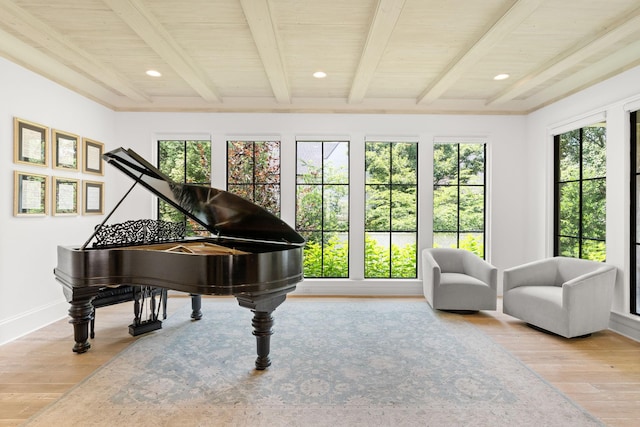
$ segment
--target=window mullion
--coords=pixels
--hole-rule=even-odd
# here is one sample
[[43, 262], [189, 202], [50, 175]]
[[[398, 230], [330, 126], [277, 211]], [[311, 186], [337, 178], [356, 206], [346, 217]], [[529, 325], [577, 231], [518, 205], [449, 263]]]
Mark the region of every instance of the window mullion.
[[578, 208], [579, 212], [578, 217], [578, 250], [579, 258], [583, 258], [583, 224], [584, 220], [583, 215], [584, 214], [583, 209], [584, 193], [583, 195], [584, 180], [583, 161], [584, 139], [583, 128], [580, 128], [579, 133], [579, 202]]

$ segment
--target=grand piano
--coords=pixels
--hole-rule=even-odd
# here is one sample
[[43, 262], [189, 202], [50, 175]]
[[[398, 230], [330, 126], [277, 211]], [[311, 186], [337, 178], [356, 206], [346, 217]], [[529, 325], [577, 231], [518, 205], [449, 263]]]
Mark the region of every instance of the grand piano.
[[[57, 266], [54, 270], [55, 277], [62, 285], [65, 296], [70, 305], [69, 313], [74, 330], [74, 353], [85, 353], [89, 348], [89, 324], [93, 321], [95, 310], [92, 301], [106, 289], [128, 286], [141, 286], [185, 292], [192, 296], [192, 318], [196, 320], [201, 317], [200, 304], [201, 295], [234, 295], [240, 306], [250, 309], [254, 315], [252, 321], [257, 347], [256, 369], [263, 370], [271, 364], [269, 356], [273, 322], [272, 313], [303, 278], [302, 265], [303, 238], [283, 221], [262, 208], [232, 193], [206, 186], [176, 183], [132, 150], [120, 148], [103, 154], [104, 160], [134, 180], [133, 185], [102, 223], [82, 246], [57, 246]], [[174, 234], [154, 233], [154, 239], [139, 236], [122, 238], [122, 226], [104, 224], [138, 183], [204, 227], [211, 234], [205, 237], [175, 238]]]

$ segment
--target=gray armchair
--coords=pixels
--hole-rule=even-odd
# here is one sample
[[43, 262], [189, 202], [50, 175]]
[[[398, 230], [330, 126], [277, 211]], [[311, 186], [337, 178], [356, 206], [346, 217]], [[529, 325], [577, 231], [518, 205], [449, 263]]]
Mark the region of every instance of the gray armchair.
[[503, 274], [503, 312], [524, 321], [533, 326], [568, 338], [587, 335], [600, 330], [608, 329], [611, 306], [617, 270], [615, 267], [599, 262], [567, 257], [555, 257], [532, 262], [505, 270]]
[[424, 294], [428, 302], [434, 309], [456, 311], [496, 310], [497, 288], [497, 268], [471, 252], [463, 249], [443, 248], [428, 248], [422, 251], [422, 263], [423, 285]]

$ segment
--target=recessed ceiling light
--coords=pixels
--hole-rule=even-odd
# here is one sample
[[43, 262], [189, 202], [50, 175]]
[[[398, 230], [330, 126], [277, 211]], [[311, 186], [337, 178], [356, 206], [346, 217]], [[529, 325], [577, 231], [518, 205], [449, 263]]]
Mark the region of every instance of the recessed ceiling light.
[[313, 73], [313, 77], [318, 78], [316, 79], [321, 79], [326, 77], [328, 75], [325, 72], [321, 71], [317, 71]]
[[159, 71], [155, 70], [149, 70], [145, 73], [149, 76], [156, 77], [160, 77], [162, 75]]
[[504, 80], [509, 78], [510, 76], [509, 74], [503, 73], [504, 74], [499, 74], [494, 77], [493, 79], [496, 80]]

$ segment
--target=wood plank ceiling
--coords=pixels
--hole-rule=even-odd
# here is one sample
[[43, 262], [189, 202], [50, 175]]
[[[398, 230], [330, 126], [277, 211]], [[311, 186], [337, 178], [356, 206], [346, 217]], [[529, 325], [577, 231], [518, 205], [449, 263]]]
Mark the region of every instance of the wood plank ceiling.
[[[407, 113], [480, 113], [525, 114], [640, 64], [640, 2], [631, 0], [198, 0], [1, 0], [0, 5], [0, 55], [117, 111], [225, 111]], [[144, 73], [153, 68], [163, 76], [151, 78]], [[328, 75], [321, 80], [311, 75], [320, 69]], [[509, 79], [496, 81], [494, 75], [507, 72]]]

